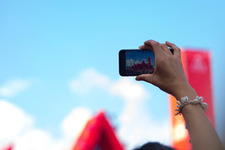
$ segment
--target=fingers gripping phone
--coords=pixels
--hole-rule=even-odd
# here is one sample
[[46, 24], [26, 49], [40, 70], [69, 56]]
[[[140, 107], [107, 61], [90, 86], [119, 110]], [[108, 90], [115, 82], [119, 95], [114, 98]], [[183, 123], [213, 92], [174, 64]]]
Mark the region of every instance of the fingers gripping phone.
[[154, 72], [155, 66], [155, 56], [153, 51], [151, 50], [130, 49], [124, 49], [119, 51], [119, 74], [122, 76], [136, 76], [142, 74], [151, 74]]

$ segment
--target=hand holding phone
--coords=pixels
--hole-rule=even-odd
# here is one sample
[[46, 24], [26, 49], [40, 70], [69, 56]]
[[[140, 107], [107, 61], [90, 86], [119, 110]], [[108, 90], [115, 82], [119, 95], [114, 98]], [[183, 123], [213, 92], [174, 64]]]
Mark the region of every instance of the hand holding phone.
[[[180, 48], [175, 45], [175, 44], [168, 42], [164, 43], [166, 44], [161, 44], [157, 42], [152, 40], [149, 40], [143, 43], [145, 44], [139, 47], [141, 49], [149, 49], [154, 51], [155, 57], [155, 69], [153, 74], [142, 74], [136, 77], [136, 80], [141, 81], [145, 81], [150, 83], [158, 87], [162, 90], [170, 94], [171, 94], [177, 98], [178, 96], [183, 94], [179, 91], [184, 91], [188, 89], [190, 89], [190, 85], [188, 82], [184, 72], [181, 60], [181, 55]], [[172, 54], [170, 48], [174, 49]]]

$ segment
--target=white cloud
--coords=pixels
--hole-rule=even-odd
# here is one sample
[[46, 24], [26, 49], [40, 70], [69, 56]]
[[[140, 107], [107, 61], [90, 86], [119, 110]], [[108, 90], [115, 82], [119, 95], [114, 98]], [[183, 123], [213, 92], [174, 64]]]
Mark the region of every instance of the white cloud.
[[[120, 122], [120, 125], [118, 129], [119, 136], [124, 143], [125, 141], [126, 149], [131, 149], [146, 142], [151, 141], [156, 141], [160, 142], [164, 144], [171, 144], [170, 137], [170, 125], [169, 120], [157, 120], [152, 117], [147, 110], [149, 106], [146, 106], [146, 99], [150, 100], [150, 93], [146, 91], [144, 87], [140, 83], [135, 81], [128, 78], [122, 78], [116, 81], [112, 81], [106, 76], [100, 73], [93, 69], [88, 69], [82, 72], [80, 76], [73, 81], [70, 85], [75, 85], [76, 88], [72, 88], [72, 86], [70, 86], [74, 92], [81, 93], [85, 94], [94, 88], [100, 87], [108, 91], [109, 94], [113, 94], [121, 97], [125, 101], [125, 105], [122, 113], [119, 118]], [[91, 82], [87, 82], [90, 80], [91, 78]], [[107, 88], [103, 88], [107, 86]]]
[[91, 113], [89, 109], [81, 107], [79, 107], [77, 108], [72, 110], [67, 117], [63, 120], [62, 127], [63, 132], [65, 136], [71, 139], [75, 140], [80, 134], [88, 120], [91, 118]]
[[131, 149], [150, 141], [156, 141], [160, 142], [164, 144], [170, 144], [170, 131], [169, 120], [159, 120], [153, 119], [153, 117], [147, 113], [146, 108], [146, 107], [139, 103], [135, 103], [137, 104], [130, 105], [126, 105], [124, 110], [120, 117], [120, 121], [119, 135], [123, 140], [128, 142], [126, 146], [127, 149]]
[[68, 150], [73, 145], [75, 140], [79, 135], [91, 115], [90, 111], [88, 109], [80, 107], [78, 108], [74, 108], [65, 118], [62, 122], [61, 126], [62, 130], [62, 134], [59, 139], [55, 139], [51, 134], [46, 131], [36, 128], [34, 123], [34, 119], [26, 113], [20, 108], [11, 103], [4, 100], [0, 100], [0, 148], [4, 147], [9, 144], [13, 144], [15, 150], [31, 150], [29, 149], [36, 150]]
[[23, 112], [23, 110], [8, 102], [4, 100], [0, 100], [0, 134], [0, 141], [6, 140], [6, 141], [18, 135], [24, 130], [28, 127], [32, 125], [33, 121], [32, 117], [31, 117]]
[[129, 103], [135, 101], [133, 102], [143, 100], [148, 94], [147, 92], [141, 84], [133, 81], [134, 80], [128, 79], [123, 78], [115, 82], [111, 85], [110, 92], [121, 97]]
[[50, 148], [52, 141], [52, 137], [46, 132], [42, 130], [36, 129], [31, 129], [27, 131], [25, 131], [25, 133], [23, 135], [17, 138], [14, 145], [15, 145], [15, 150], [31, 150], [29, 149], [36, 150], [48, 150], [46, 149]]
[[108, 86], [110, 83], [109, 79], [104, 75], [97, 72], [95, 69], [91, 68], [83, 71], [81, 71], [80, 76], [72, 81], [71, 81], [69, 85], [72, 91], [82, 94], [84, 94], [88, 92], [94, 88], [99, 87], [103, 89], [108, 88]]
[[30, 81], [20, 79], [16, 79], [16, 80], [9, 81], [0, 87], [0, 96], [6, 97], [10, 97], [14, 96], [23, 91], [29, 87], [31, 83]]
[[111, 92], [115, 93], [121, 97], [125, 100], [125, 105], [122, 113], [120, 116], [120, 121], [119, 136], [120, 136], [122, 140], [127, 142], [126, 148], [131, 149], [141, 145], [149, 141], [157, 141], [166, 144], [170, 144], [170, 127], [169, 120], [156, 120], [149, 114], [147, 110], [148, 108], [146, 105], [146, 99], [150, 100], [150, 95], [145, 89], [142, 85], [129, 79], [120, 79], [112, 85]]
[[[127, 66], [131, 66], [135, 64], [140, 64], [141, 62], [137, 60], [136, 61], [133, 59], [128, 59], [127, 61], [126, 59], [126, 64]], [[142, 60], [146, 62], [148, 61], [144, 60]]]

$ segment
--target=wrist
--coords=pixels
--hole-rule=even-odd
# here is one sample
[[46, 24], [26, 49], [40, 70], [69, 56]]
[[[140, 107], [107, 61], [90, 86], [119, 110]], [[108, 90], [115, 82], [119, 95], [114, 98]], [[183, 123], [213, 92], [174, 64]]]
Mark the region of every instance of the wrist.
[[197, 94], [194, 88], [193, 89], [189, 83], [186, 84], [183, 84], [176, 89], [172, 95], [178, 100], [180, 101], [182, 97], [188, 96], [190, 100], [193, 99], [195, 99], [197, 95]]

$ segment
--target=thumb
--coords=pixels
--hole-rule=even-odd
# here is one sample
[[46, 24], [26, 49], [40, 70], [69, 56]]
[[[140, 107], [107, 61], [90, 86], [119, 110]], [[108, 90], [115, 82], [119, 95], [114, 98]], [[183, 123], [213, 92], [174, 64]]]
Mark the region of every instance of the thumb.
[[138, 81], [145, 81], [151, 83], [152, 83], [152, 75], [150, 74], [143, 74], [136, 77], [137, 82]]

